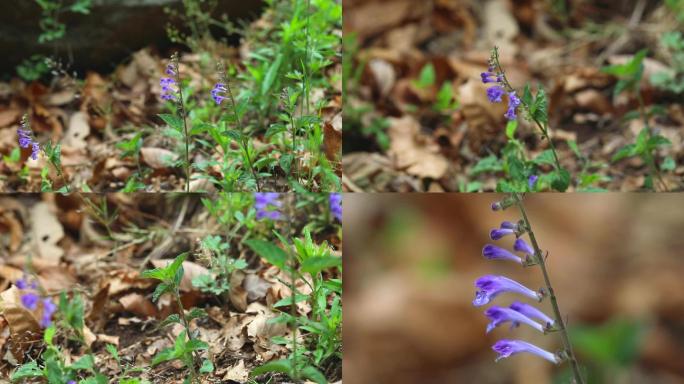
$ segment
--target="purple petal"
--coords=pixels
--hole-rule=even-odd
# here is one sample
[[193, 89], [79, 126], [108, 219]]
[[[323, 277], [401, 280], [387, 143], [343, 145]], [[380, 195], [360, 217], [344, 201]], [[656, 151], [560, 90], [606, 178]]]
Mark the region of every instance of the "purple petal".
[[543, 333], [544, 333], [544, 327], [537, 322], [531, 319], [524, 314], [510, 308], [505, 308], [497, 306], [489, 307], [485, 312], [485, 315], [492, 321], [488, 324], [486, 332], [488, 333], [495, 328], [507, 322], [510, 322], [516, 325], [522, 323], [526, 324], [535, 329]]
[[513, 340], [503, 339], [495, 343], [492, 348], [495, 351], [499, 354], [496, 360], [497, 361], [501, 359], [506, 358], [518, 353], [531, 353], [547, 360], [555, 364], [560, 363], [560, 359], [554, 354], [527, 342], [520, 340]]
[[518, 229], [518, 225], [519, 224], [508, 221], [504, 221], [500, 224], [500, 228], [505, 229], [511, 229], [516, 230]]
[[528, 185], [530, 189], [533, 189], [535, 185], [538, 180], [539, 177], [536, 175], [531, 175], [528, 180]]
[[24, 307], [30, 310], [36, 310], [39, 299], [39, 296], [34, 293], [27, 293], [21, 296], [21, 301]]
[[491, 230], [490, 234], [490, 238], [493, 240], [497, 240], [502, 238], [503, 237], [509, 235], [514, 234], [517, 232], [515, 230], [506, 228], [498, 228], [500, 229], [495, 229]]
[[514, 244], [514, 250], [518, 252], [523, 252], [523, 253], [531, 255], [531, 256], [535, 254], [534, 249], [521, 238], [517, 238]]
[[494, 245], [488, 244], [483, 247], [482, 254], [484, 257], [490, 260], [508, 260], [516, 262], [522, 265], [522, 258], [512, 253], [505, 249], [496, 246]]
[[530, 318], [533, 318], [541, 320], [548, 326], [553, 326], [556, 322], [551, 318], [535, 307], [531, 305], [517, 301], [514, 301], [510, 306], [510, 308]]
[[542, 298], [540, 294], [515, 281], [503, 276], [491, 275], [486, 275], [476, 280], [475, 285], [478, 290], [473, 301], [473, 306], [481, 306], [485, 305], [498, 295], [505, 292], [518, 293], [538, 301]]
[[497, 103], [502, 101], [502, 98], [505, 93], [504, 89], [500, 86], [496, 85], [487, 89], [486, 93], [488, 98], [491, 102], [495, 102]]

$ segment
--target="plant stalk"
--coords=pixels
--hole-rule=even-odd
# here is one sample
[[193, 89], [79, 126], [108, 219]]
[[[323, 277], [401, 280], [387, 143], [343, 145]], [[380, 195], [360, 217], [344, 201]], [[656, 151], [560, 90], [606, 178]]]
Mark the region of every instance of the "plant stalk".
[[181, 118], [183, 122], [184, 129], [185, 143], [185, 159], [184, 166], [185, 164], [186, 182], [186, 193], [190, 193], [190, 171], [189, 148], [189, 139], [188, 130], [185, 111], [182, 91], [182, 87], [180, 81], [180, 76], [177, 63], [176, 61], [175, 66], [176, 83], [178, 84], [179, 98], [179, 107]]
[[[237, 108], [230, 84], [226, 77], [224, 82], [226, 86], [233, 111], [235, 122], [237, 126], [240, 131], [241, 136], [243, 135], [242, 128]], [[249, 149], [245, 139], [241, 140], [241, 145], [245, 154], [246, 160], [247, 158], [248, 165], [255, 180], [257, 191], [258, 193], [261, 190], [258, 176], [253, 165], [251, 158], [249, 154]]]
[[546, 268], [545, 261], [525, 211], [521, 196], [516, 193], [513, 195], [522, 216], [528, 234], [535, 252], [539, 266], [542, 271], [548, 295], [552, 305], [555, 320], [558, 325], [565, 351], [571, 364], [575, 381], [576, 384], [585, 384], [584, 379], [582, 377], [577, 359], [574, 353], [568, 334], [565, 322], [563, 320], [555, 294]]

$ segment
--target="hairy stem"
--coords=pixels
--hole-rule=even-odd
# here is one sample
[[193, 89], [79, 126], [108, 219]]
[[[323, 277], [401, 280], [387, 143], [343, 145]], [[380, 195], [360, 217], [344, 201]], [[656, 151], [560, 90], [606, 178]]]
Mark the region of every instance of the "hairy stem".
[[189, 148], [189, 137], [184, 104], [182, 91], [182, 87], [180, 81], [180, 76], [177, 63], [176, 64], [175, 72], [176, 74], [176, 81], [178, 85], [179, 97], [179, 106], [180, 116], [183, 122], [184, 129], [185, 147], [185, 160], [184, 162], [186, 178], [186, 193], [190, 193], [190, 171]]
[[536, 257], [544, 278], [546, 289], [553, 308], [554, 316], [564, 347], [566, 353], [571, 364], [576, 384], [584, 384], [584, 380], [581, 375], [579, 365], [574, 353], [568, 334], [565, 322], [563, 320], [555, 294], [547, 271], [543, 254], [538, 244], [525, 210], [521, 196], [517, 193], [513, 195], [521, 214], [528, 234], [535, 252]]

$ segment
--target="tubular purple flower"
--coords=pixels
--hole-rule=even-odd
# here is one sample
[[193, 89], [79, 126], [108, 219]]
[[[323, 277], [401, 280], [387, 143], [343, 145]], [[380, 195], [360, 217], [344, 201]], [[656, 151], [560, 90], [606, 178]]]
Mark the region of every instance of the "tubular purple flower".
[[533, 189], [535, 185], [538, 180], [539, 177], [536, 175], [531, 175], [528, 179], [528, 185], [530, 189]]
[[535, 253], [534, 249], [521, 238], [517, 238], [514, 244], [514, 249], [516, 252], [520, 252], [533, 256]]
[[177, 73], [176, 72], [173, 63], [169, 63], [166, 68], [165, 73], [166, 75], [171, 76], [176, 76]]
[[498, 211], [502, 209], [502, 207], [501, 202], [495, 202], [491, 204], [491, 207], [492, 211]]
[[504, 89], [500, 86], [496, 85], [489, 88], [486, 91], [488, 99], [492, 102], [496, 102], [497, 103], [502, 101], [502, 97], [505, 93]]
[[473, 306], [480, 306], [485, 305], [498, 295], [505, 292], [509, 292], [521, 294], [535, 300], [540, 301], [542, 297], [540, 294], [515, 281], [503, 276], [491, 275], [486, 275], [479, 278], [474, 282], [477, 289], [475, 298], [473, 301]]
[[500, 224], [500, 228], [503, 229], [511, 229], [516, 230], [518, 229], [518, 225], [519, 224], [508, 221], [504, 221]]
[[496, 229], [492, 229], [490, 232], [490, 238], [493, 240], [497, 240], [507, 235], [514, 234], [517, 232], [513, 229], [505, 228], [500, 228]]
[[38, 302], [40, 298], [37, 294], [33, 293], [27, 293], [23, 295], [22, 294], [21, 299], [22, 305], [26, 308], [30, 310], [35, 310], [37, 307]]
[[515, 327], [522, 323], [526, 324], [535, 329], [543, 333], [544, 333], [544, 327], [524, 314], [510, 308], [505, 308], [497, 306], [492, 306], [485, 311], [485, 315], [492, 321], [487, 326], [486, 333], [490, 333], [495, 328], [507, 322], [511, 322], [513, 327]]
[[509, 102], [507, 111], [504, 116], [509, 120], [515, 120], [517, 116], [516, 115], [516, 110], [518, 106], [519, 106], [521, 102], [519, 98], [516, 95], [516, 91], [512, 91], [508, 93], [509, 98]]
[[508, 260], [516, 262], [522, 265], [522, 258], [512, 253], [505, 249], [496, 246], [494, 245], [488, 244], [483, 247], [482, 254], [484, 257], [490, 260]]
[[546, 326], [550, 327], [554, 325], [555, 321], [551, 318], [535, 307], [534, 306], [518, 301], [514, 301], [509, 307], [509, 308], [522, 314], [530, 318], [534, 318], [543, 321]]
[[482, 72], [481, 75], [481, 79], [484, 84], [497, 82], [496, 77], [495, 79], [495, 74], [490, 71], [486, 72]]
[[278, 211], [278, 208], [282, 206], [282, 202], [278, 200], [281, 194], [272, 192], [268, 193], [258, 193], [254, 193], [255, 201], [256, 215], [256, 219], [260, 220], [265, 218], [273, 220], [279, 220], [283, 218], [282, 213]]
[[51, 319], [53, 315], [57, 308], [50, 298], [44, 298], [43, 301], [43, 313], [41, 317], [40, 326], [46, 329], [52, 323]]
[[38, 155], [40, 152], [40, 147], [38, 143], [34, 141], [32, 144], [32, 151], [30, 156], [33, 160], [37, 160]]
[[226, 99], [225, 95], [227, 91], [227, 89], [224, 83], [219, 82], [218, 84], [217, 82], [211, 92], [211, 95], [217, 105], [221, 105], [222, 101]]
[[342, 197], [340, 193], [331, 193], [329, 196], [329, 201], [330, 211], [333, 215], [338, 221], [342, 221]]
[[520, 340], [514, 340], [502, 339], [495, 343], [491, 348], [500, 355], [496, 359], [497, 362], [501, 359], [506, 358], [518, 353], [531, 353], [547, 360], [555, 364], [562, 362], [559, 357], [552, 353], [527, 342]]

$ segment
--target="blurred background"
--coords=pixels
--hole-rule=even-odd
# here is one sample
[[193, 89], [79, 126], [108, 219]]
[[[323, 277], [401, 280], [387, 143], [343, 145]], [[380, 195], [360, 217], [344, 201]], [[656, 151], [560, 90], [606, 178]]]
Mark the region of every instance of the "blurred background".
[[[551, 135], [563, 166], [572, 172], [572, 190], [606, 189], [613, 191], [643, 190], [647, 169], [639, 158], [611, 161], [619, 149], [635, 140], [644, 123], [635, 117], [640, 104], [633, 93], [613, 94], [619, 78], [602, 71], [603, 66], [628, 63], [640, 49], [647, 49], [639, 90], [653, 129], [672, 143], [657, 150], [658, 164], [662, 164], [663, 178], [669, 190], [684, 190], [684, 108], [684, 0], [344, 0], [345, 88], [343, 163], [345, 175], [344, 187], [349, 191], [457, 191], [461, 192], [494, 191], [506, 165], [502, 149], [512, 142], [506, 136], [506, 103], [489, 103], [479, 73], [486, 71], [491, 49], [497, 45], [507, 77], [520, 96], [526, 83], [534, 91], [542, 86], [547, 97]], [[549, 148], [536, 127], [521, 117], [514, 137], [523, 144], [530, 161]], [[549, 172], [548, 164], [537, 164], [540, 172]]]
[[[349, 383], [570, 383], [570, 372], [567, 363], [557, 367], [535, 356], [521, 354], [495, 363], [496, 353], [490, 348], [499, 338], [523, 339], [553, 352], [562, 348], [557, 334], [544, 336], [530, 328], [501, 326], [486, 336], [484, 308], [474, 308], [471, 303], [475, 293], [474, 280], [485, 274], [502, 274], [537, 290], [544, 285], [539, 268], [521, 268], [506, 261], [487, 261], [480, 252], [487, 242], [511, 249], [514, 239], [507, 238], [494, 242], [489, 239], [489, 230], [498, 226], [502, 220], [516, 221], [520, 218], [515, 207], [502, 212], [490, 211], [490, 204], [504, 197], [497, 194], [345, 194], [345, 281], [344, 376]], [[684, 383], [684, 235], [684, 194], [537, 194], [525, 196], [525, 207], [541, 248], [549, 252], [547, 265], [561, 310], [569, 324], [573, 345], [591, 383]], [[521, 296], [504, 293], [492, 302], [505, 306]], [[551, 307], [547, 299], [538, 306], [550, 315]]]

